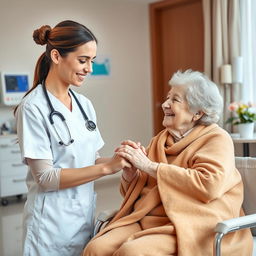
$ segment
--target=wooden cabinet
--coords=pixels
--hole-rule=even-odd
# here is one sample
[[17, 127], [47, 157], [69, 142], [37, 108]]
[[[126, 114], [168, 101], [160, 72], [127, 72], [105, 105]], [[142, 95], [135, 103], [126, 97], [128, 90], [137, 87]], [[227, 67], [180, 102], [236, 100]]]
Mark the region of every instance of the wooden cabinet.
[[27, 189], [25, 179], [26, 181], [27, 170], [27, 166], [22, 163], [19, 146], [17, 142], [17, 137], [14, 135], [9, 135], [5, 136], [0, 136], [0, 196], [2, 205], [8, 204], [6, 197], [15, 195], [18, 196], [27, 193]]
[[[6, 207], [5, 209], [1, 209], [4, 213], [1, 213], [0, 224], [0, 255], [5, 256], [21, 255], [22, 247], [22, 214], [21, 207], [18, 203], [18, 208], [17, 205], [10, 205], [8, 208], [11, 208], [11, 212], [10, 209], [8, 209], [5, 213]], [[17, 210], [16, 214], [13, 210]]]

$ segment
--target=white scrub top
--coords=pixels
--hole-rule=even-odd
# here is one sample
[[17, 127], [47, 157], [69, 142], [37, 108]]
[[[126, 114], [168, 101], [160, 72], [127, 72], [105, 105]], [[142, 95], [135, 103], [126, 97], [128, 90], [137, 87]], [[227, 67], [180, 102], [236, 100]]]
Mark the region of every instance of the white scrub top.
[[[29, 169], [27, 177], [28, 194], [26, 203], [24, 209], [24, 231], [23, 237], [24, 243], [23, 256], [75, 256], [80, 255], [87, 242], [90, 240], [93, 227], [95, 201], [94, 184], [91, 182], [75, 187], [51, 192], [44, 192], [34, 180]], [[59, 139], [56, 134], [54, 127], [50, 124], [49, 117], [50, 110], [43, 92], [42, 85], [38, 85], [34, 90], [23, 99], [16, 112], [18, 138], [21, 150], [23, 162], [25, 158], [38, 159], [52, 159], [54, 168], [79, 168], [94, 165], [95, 161], [96, 153], [104, 144], [98, 128], [94, 131], [88, 131], [85, 125], [85, 121], [81, 112], [74, 98], [70, 95], [72, 99], [72, 112], [52, 94], [48, 91], [49, 98], [55, 110], [60, 112], [65, 118], [71, 134], [74, 143], [68, 146], [59, 145]], [[84, 96], [74, 92], [88, 117], [88, 118], [96, 123], [96, 117], [94, 109], [90, 101]], [[55, 125], [63, 141], [67, 142], [69, 138], [65, 126], [59, 118], [54, 117]]]

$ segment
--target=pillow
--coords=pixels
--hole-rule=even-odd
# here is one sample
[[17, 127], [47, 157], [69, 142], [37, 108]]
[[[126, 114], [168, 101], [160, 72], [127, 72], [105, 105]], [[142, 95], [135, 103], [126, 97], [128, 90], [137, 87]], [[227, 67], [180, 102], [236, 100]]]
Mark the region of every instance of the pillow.
[[[256, 214], [256, 158], [248, 157], [236, 157], [235, 159], [236, 163], [236, 167], [239, 171], [242, 177], [244, 186], [244, 197], [243, 208], [246, 215], [252, 214]], [[251, 229], [254, 236], [256, 236], [256, 227], [255, 227]]]

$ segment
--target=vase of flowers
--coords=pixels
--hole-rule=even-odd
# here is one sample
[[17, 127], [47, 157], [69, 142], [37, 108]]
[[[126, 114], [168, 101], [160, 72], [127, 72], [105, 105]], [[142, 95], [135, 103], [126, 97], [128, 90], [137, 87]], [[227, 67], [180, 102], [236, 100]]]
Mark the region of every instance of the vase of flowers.
[[241, 138], [251, 138], [253, 137], [254, 129], [254, 123], [256, 120], [256, 109], [254, 105], [250, 103], [246, 104], [242, 103], [233, 102], [229, 105], [228, 109], [233, 113], [233, 116], [229, 118], [226, 122], [228, 123], [232, 123], [233, 125], [237, 125], [239, 134]]

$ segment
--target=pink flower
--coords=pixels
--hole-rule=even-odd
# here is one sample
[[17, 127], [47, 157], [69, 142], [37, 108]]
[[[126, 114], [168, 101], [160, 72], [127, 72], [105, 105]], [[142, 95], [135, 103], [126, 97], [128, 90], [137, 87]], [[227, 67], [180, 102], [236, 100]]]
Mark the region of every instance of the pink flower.
[[239, 106], [236, 102], [232, 102], [228, 107], [229, 111], [233, 112], [237, 110]]

